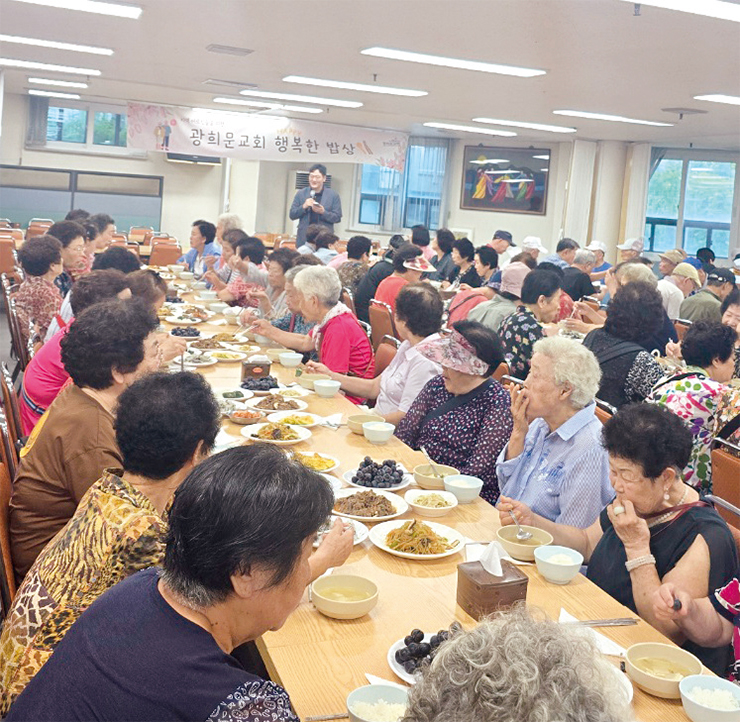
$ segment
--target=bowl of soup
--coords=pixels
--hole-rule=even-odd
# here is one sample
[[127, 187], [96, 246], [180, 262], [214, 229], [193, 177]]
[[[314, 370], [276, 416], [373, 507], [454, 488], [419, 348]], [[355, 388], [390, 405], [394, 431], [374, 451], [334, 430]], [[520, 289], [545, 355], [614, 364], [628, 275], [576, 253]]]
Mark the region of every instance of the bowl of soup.
[[304, 373], [299, 376], [296, 379], [301, 386], [312, 391], [314, 390], [314, 382], [318, 380], [331, 380], [327, 374], [311, 373]]
[[374, 582], [361, 576], [345, 574], [332, 574], [318, 578], [311, 586], [311, 600], [318, 611], [326, 616], [336, 619], [347, 620], [359, 618], [367, 614], [376, 606], [378, 598], [378, 587]]
[[638, 687], [649, 694], [666, 699], [679, 699], [681, 695], [679, 685], [682, 679], [691, 675], [701, 675], [702, 665], [699, 659], [692, 654], [674, 645], [653, 642], [634, 644], [626, 650], [626, 673]]
[[413, 471], [414, 479], [419, 487], [423, 489], [429, 489], [444, 490], [444, 480], [446, 477], [459, 475], [459, 470], [453, 467], [435, 463], [433, 468], [429, 463], [417, 465]]
[[385, 420], [381, 416], [373, 414], [354, 414], [347, 417], [347, 425], [351, 432], [363, 436], [363, 424], [367, 422], [381, 422]]
[[535, 562], [535, 548], [552, 544], [553, 538], [551, 534], [539, 528], [523, 525], [521, 525], [521, 529], [531, 533], [532, 537], [526, 540], [520, 540], [516, 539], [517, 529], [516, 525], [501, 526], [496, 533], [497, 540], [499, 541], [510, 556], [517, 560]]

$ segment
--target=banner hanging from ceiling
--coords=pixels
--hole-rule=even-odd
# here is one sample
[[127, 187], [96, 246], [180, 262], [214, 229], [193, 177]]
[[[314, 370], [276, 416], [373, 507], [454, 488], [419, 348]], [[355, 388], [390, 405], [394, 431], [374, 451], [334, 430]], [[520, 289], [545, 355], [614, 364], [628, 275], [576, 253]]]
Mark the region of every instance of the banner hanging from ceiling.
[[300, 120], [272, 116], [150, 104], [128, 103], [127, 138], [128, 148], [193, 155], [229, 157], [238, 159], [320, 163], [352, 162], [373, 164], [402, 171], [405, 163], [408, 135], [400, 132]]

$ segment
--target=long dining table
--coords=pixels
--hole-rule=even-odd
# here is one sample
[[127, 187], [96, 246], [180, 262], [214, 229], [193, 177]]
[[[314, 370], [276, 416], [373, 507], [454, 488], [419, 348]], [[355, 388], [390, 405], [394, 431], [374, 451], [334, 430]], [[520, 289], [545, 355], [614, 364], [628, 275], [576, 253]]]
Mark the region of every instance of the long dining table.
[[[267, 633], [256, 642], [271, 679], [286, 689], [300, 718], [346, 712], [346, 697], [352, 690], [367, 683], [366, 672], [400, 684], [386, 660], [388, 648], [415, 628], [432, 633], [457, 621], [466, 629], [476, 623], [456, 602], [457, 566], [465, 560], [465, 551], [442, 559], [418, 561], [394, 557], [378, 548], [368, 539], [355, 547], [341, 571], [369, 578], [379, 587], [379, 599], [373, 611], [358, 620], [342, 621], [325, 617], [316, 610], [306, 594], [299, 605], [280, 630]], [[528, 576], [527, 605], [543, 611], [550, 618], [557, 619], [562, 608], [580, 620], [629, 617], [640, 618], [580, 574], [566, 586], [548, 583], [533, 565], [517, 567]], [[410, 470], [425, 462], [424, 456], [393, 437], [385, 445], [375, 445], [353, 432], [344, 423], [337, 429], [322, 426], [314, 427], [310, 438], [289, 448], [306, 453], [315, 451], [332, 455], [340, 460], [340, 466], [331, 473], [341, 479], [343, 473], [356, 468], [365, 455], [377, 460], [394, 459]], [[433, 520], [456, 529], [472, 541], [493, 541], [500, 524], [497, 510], [479, 497], [473, 503], [460, 504], [444, 516]], [[634, 718], [640, 722], [664, 722], [687, 719], [679, 700], [666, 700], [649, 695], [634, 686]], [[639, 642], [671, 642], [641, 618], [636, 625], [602, 628], [597, 631], [625, 648]], [[241, 363], [227, 362], [197, 369], [216, 391], [240, 387]], [[341, 412], [343, 422], [358, 409], [341, 394], [327, 400], [313, 393], [301, 399], [309, 403], [306, 411], [326, 417]], [[234, 333], [239, 330], [232, 318], [226, 326], [218, 315], [196, 326], [203, 333]], [[296, 381], [296, 370], [273, 363], [269, 372], [285, 385]], [[251, 443], [240, 434], [244, 427], [224, 419], [223, 429], [236, 443]], [[188, 303], [201, 303], [193, 293], [181, 294]], [[411, 510], [399, 518], [415, 518]], [[166, 332], [174, 326], [163, 320]], [[617, 658], [608, 658], [618, 666]]]

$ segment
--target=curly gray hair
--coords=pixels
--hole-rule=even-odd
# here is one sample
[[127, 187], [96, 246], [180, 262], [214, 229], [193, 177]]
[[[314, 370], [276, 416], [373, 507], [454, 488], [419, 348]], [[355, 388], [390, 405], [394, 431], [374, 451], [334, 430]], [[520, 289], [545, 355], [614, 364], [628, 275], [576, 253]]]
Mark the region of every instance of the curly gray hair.
[[501, 613], [470, 630], [460, 633], [441, 645], [433, 662], [409, 693], [409, 704], [401, 722], [550, 722], [557, 719], [572, 722], [625, 722], [632, 718], [625, 694], [621, 689], [617, 673], [598, 653], [593, 643], [583, 632], [546, 619], [540, 612], [536, 619], [522, 605], [508, 613]]

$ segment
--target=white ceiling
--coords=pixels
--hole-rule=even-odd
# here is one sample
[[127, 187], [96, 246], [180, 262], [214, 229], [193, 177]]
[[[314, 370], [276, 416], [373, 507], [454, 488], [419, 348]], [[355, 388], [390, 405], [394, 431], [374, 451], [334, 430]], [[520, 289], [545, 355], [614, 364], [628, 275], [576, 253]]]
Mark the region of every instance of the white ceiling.
[[[139, 0], [144, 11], [139, 20], [121, 19], [0, 0], [0, 29], [2, 33], [114, 48], [110, 57], [0, 43], [0, 53], [6, 57], [101, 69], [102, 77], [92, 78], [82, 100], [126, 102], [132, 100], [234, 110], [211, 102], [214, 95], [238, 95], [238, 90], [202, 84], [208, 77], [258, 85], [259, 89], [363, 101], [364, 107], [354, 110], [333, 108], [320, 115], [288, 114], [314, 120], [399, 129], [421, 134], [492, 141], [496, 138], [421, 128], [423, 121], [438, 121], [471, 124], [471, 118], [482, 116], [577, 127], [578, 134], [566, 135], [520, 130], [518, 140], [541, 142], [573, 138], [642, 141], [671, 146], [738, 149], [740, 145], [740, 107], [692, 100], [694, 95], [716, 93], [740, 96], [740, 24], [644, 6], [636, 18], [631, 3], [607, 0]], [[490, 62], [545, 69], [547, 75], [528, 79], [413, 64], [362, 56], [359, 50], [375, 45]], [[289, 74], [358, 82], [379, 84], [427, 90], [427, 97], [408, 98], [304, 86], [281, 82]], [[587, 110], [677, 124], [669, 129], [554, 116], [554, 109]], [[29, 75], [79, 80], [73, 76], [6, 69], [6, 92], [25, 93]], [[206, 46], [213, 43], [250, 48], [255, 52], [240, 58], [206, 52]], [[704, 110], [707, 114], [679, 117], [661, 110], [672, 106]]]

